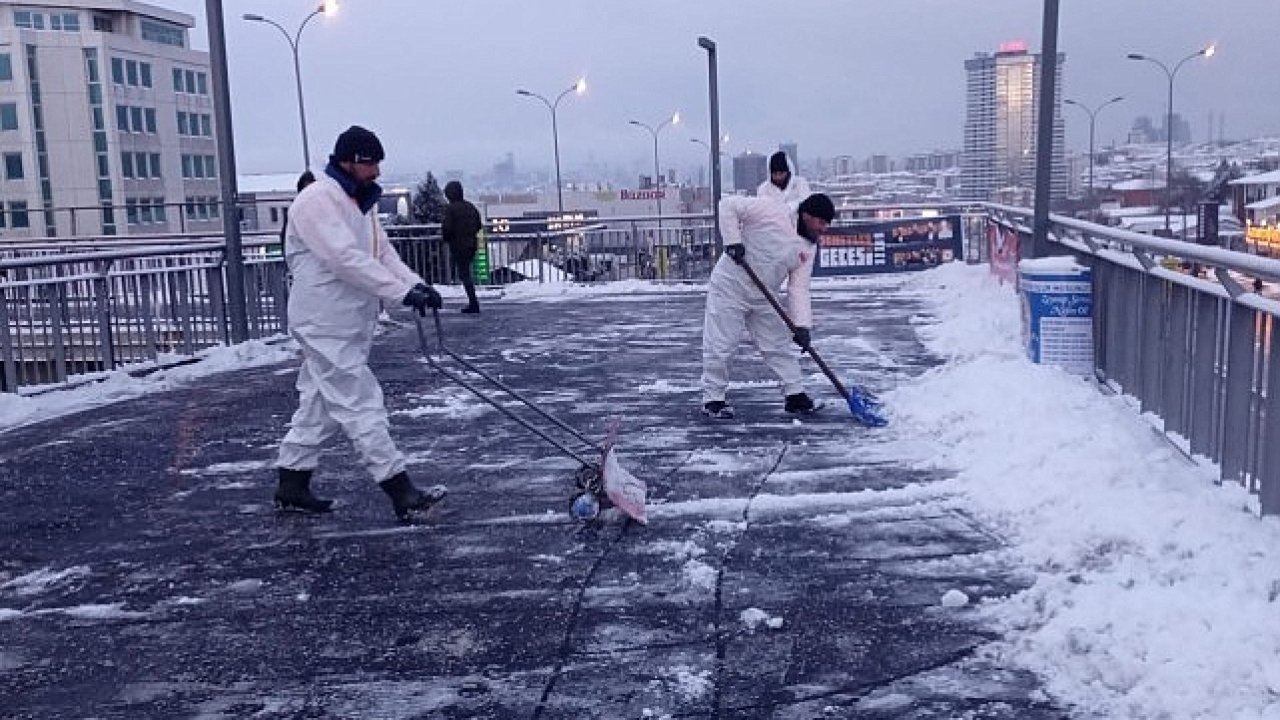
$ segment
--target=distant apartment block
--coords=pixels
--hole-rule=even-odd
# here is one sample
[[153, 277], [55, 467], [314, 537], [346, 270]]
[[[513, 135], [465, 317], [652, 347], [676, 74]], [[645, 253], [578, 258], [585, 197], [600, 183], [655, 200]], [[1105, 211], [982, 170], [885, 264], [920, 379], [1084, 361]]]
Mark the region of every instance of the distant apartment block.
[[208, 54], [190, 49], [188, 34], [195, 20], [189, 15], [129, 0], [66, 0], [47, 4], [0, 2], [0, 222], [0, 237], [121, 235], [221, 228], [217, 157]]
[[[979, 53], [965, 62], [967, 77], [967, 95], [963, 153], [961, 160], [961, 194], [965, 200], [987, 200], [999, 194], [1014, 195], [1035, 188], [1036, 136], [1039, 95], [1040, 55], [1029, 53], [1023, 43], [1006, 43], [994, 54]], [[1061, 110], [1061, 74], [1066, 55], [1059, 54], [1055, 101], [1053, 164], [1051, 192], [1054, 198], [1064, 198], [1067, 192], [1067, 176], [1063, 153], [1064, 143], [1064, 127]]]
[[768, 161], [765, 155], [747, 152], [733, 157], [733, 175], [734, 187], [736, 191], [754, 194], [755, 189], [768, 178]]

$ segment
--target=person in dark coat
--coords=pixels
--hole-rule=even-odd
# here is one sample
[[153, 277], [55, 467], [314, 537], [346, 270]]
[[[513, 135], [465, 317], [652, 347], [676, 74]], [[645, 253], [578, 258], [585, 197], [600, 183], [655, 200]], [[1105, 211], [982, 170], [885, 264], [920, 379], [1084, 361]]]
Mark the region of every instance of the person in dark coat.
[[[305, 188], [314, 182], [316, 178], [311, 170], [305, 170], [299, 177], [296, 183], [296, 190], [299, 194]], [[279, 234], [280, 240], [282, 244], [285, 242], [288, 224], [288, 217], [289, 207], [284, 207], [282, 215], [282, 222]]]
[[457, 181], [450, 181], [445, 185], [444, 194], [448, 201], [442, 222], [442, 235], [449, 248], [453, 266], [464, 287], [469, 303], [460, 312], [474, 314], [480, 311], [472, 275], [472, 263], [478, 247], [477, 236], [483, 226], [478, 210], [473, 204], [464, 199], [464, 192], [461, 183]]

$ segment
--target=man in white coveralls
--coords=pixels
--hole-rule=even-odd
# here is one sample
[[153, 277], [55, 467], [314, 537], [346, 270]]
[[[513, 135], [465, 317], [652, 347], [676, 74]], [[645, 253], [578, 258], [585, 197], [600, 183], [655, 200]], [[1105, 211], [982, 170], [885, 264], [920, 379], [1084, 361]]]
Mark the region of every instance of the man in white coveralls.
[[[728, 197], [721, 202], [719, 213], [724, 252], [709, 278], [703, 335], [703, 415], [718, 419], [730, 419], [735, 414], [726, 401], [728, 365], [746, 329], [770, 369], [781, 379], [783, 386], [785, 413], [810, 414], [817, 409], [812, 399], [805, 393], [797, 354], [789, 345], [790, 340], [804, 351], [809, 348], [812, 317], [809, 286], [819, 237], [835, 217], [835, 206], [825, 194], [811, 194], [798, 205], [798, 214], [776, 198]], [[788, 314], [798, 329], [793, 335], [743, 269], [742, 264], [747, 264], [773, 293], [787, 280]]]
[[302, 362], [296, 383], [300, 404], [279, 447], [276, 505], [283, 509], [314, 513], [330, 512], [332, 501], [316, 498], [309, 489], [312, 475], [319, 463], [322, 445], [341, 430], [353, 444], [365, 469], [389, 496], [398, 520], [409, 521], [413, 511], [426, 509], [445, 495], [440, 485], [424, 493], [413, 484], [406, 471], [406, 460], [390, 436], [382, 390], [368, 363], [381, 302], [407, 305], [422, 314], [441, 307], [441, 296], [403, 262], [389, 242], [376, 215], [381, 189], [375, 182], [385, 152], [375, 133], [354, 125], [339, 136], [323, 174], [298, 194], [290, 209], [284, 253], [293, 279], [287, 308], [290, 333], [301, 348]]

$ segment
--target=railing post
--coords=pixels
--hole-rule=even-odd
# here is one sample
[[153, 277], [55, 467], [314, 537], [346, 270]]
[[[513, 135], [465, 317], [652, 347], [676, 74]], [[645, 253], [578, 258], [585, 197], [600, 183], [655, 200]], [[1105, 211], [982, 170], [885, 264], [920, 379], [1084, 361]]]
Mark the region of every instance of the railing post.
[[7, 392], [17, 392], [18, 379], [14, 354], [13, 340], [10, 330], [10, 319], [8, 305], [8, 292], [0, 286], [0, 353], [3, 363], [3, 374], [0, 378], [0, 391]]
[[116, 363], [116, 353], [112, 325], [111, 298], [109, 276], [109, 271], [112, 261], [101, 261], [97, 264], [97, 274], [93, 280], [95, 313], [100, 335], [103, 370], [107, 371], [114, 370]]

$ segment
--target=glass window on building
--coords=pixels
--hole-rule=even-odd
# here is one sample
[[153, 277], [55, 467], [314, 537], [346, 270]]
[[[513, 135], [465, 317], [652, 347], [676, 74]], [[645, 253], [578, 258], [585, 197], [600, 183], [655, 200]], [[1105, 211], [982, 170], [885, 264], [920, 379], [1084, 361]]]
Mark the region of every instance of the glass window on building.
[[27, 10], [14, 10], [14, 20], [15, 26], [19, 28], [41, 30], [45, 29], [45, 19], [43, 13], [29, 11]]
[[196, 94], [195, 72], [191, 70], [184, 70], [185, 92], [188, 94]]
[[97, 156], [98, 176], [101, 178], [109, 178], [110, 174], [108, 159], [106, 153], [98, 153]]
[[134, 60], [126, 60], [126, 70], [127, 84], [130, 86], [138, 86], [139, 82], [138, 71], [138, 63]]
[[18, 116], [16, 103], [0, 103], [0, 131], [14, 130], [18, 130]]
[[120, 58], [113, 57], [111, 60], [111, 72], [113, 85], [125, 85], [124, 65], [124, 61]]
[[21, 153], [4, 153], [3, 160], [5, 175], [5, 179], [10, 180], [16, 180], [24, 178], [23, 158]]
[[178, 47], [185, 47], [185, 31], [179, 26], [151, 19], [143, 18], [140, 24], [142, 40]]
[[166, 208], [165, 206], [163, 197], [157, 197], [152, 200], [154, 207], [154, 218], [156, 222], [161, 223], [167, 222]]
[[0, 53], [0, 81], [9, 81], [13, 80], [11, 55], [7, 53]]
[[142, 87], [148, 88], [152, 88], [152, 67], [150, 63], [142, 62], [139, 63], [140, 83]]
[[183, 178], [189, 179], [193, 177], [192, 156], [188, 155], [181, 155], [181, 173]]
[[183, 111], [177, 111], [176, 115], [178, 132], [179, 135], [189, 135], [188, 114]]
[[204, 73], [197, 73], [197, 82], [198, 94], [203, 96], [208, 95], [207, 80], [207, 75]]
[[151, 176], [155, 178], [162, 178], [161, 167], [161, 155], [158, 153], [152, 153], [148, 155], [150, 159]]
[[208, 114], [201, 114], [200, 118], [201, 130], [200, 134], [206, 137], [212, 137], [213, 135], [211, 127], [211, 116]]
[[116, 106], [116, 120], [117, 130], [121, 132], [127, 132], [129, 129], [129, 107], [122, 105]]
[[184, 81], [184, 74], [182, 69], [178, 68], [172, 68], [173, 86], [174, 93], [183, 93], [185, 88]]
[[157, 132], [157, 119], [156, 110], [153, 108], [144, 108], [145, 122], [146, 132], [153, 134]]
[[59, 13], [55, 12], [50, 14], [50, 29], [56, 31], [75, 32], [79, 32], [80, 28], [78, 14], [74, 12], [69, 12]]
[[28, 205], [26, 201], [10, 201], [9, 207], [10, 226], [15, 229], [22, 228], [30, 228], [30, 223], [28, 213]]
[[133, 154], [130, 152], [121, 152], [121, 173], [124, 178], [134, 178], [135, 175], [133, 165]]
[[110, 33], [114, 32], [114, 24], [111, 17], [100, 15], [93, 15], [93, 30], [100, 32]]
[[141, 107], [130, 107], [131, 127], [131, 131], [135, 133], [142, 133], [144, 129], [143, 112]]

